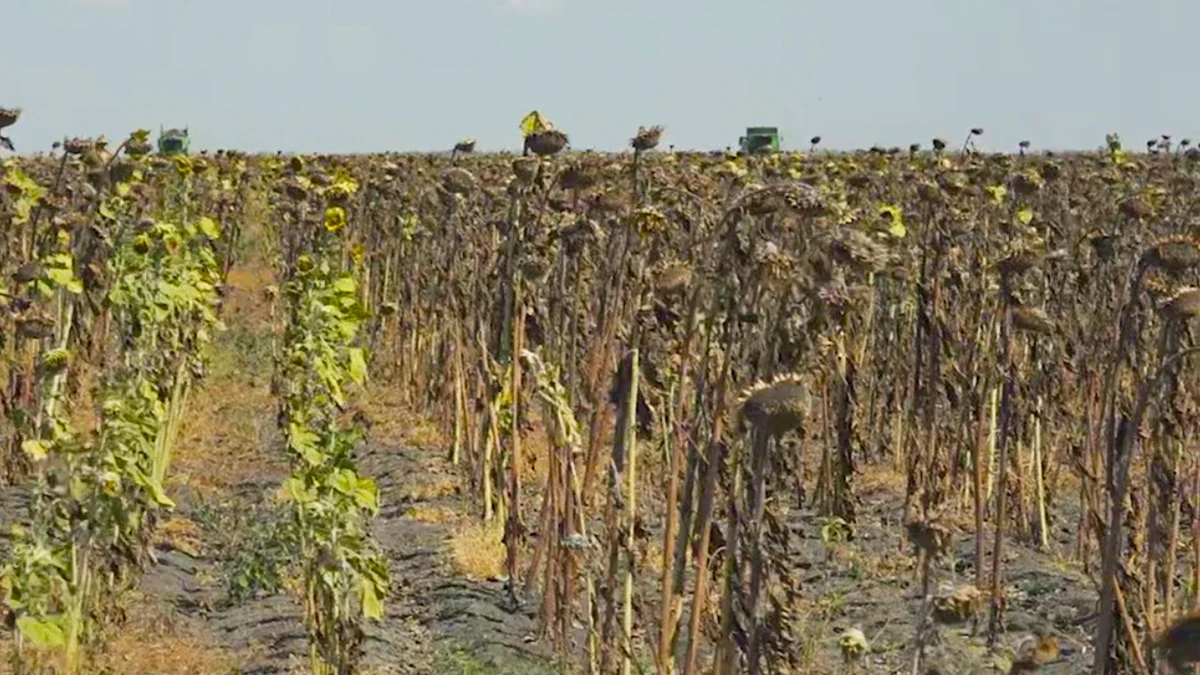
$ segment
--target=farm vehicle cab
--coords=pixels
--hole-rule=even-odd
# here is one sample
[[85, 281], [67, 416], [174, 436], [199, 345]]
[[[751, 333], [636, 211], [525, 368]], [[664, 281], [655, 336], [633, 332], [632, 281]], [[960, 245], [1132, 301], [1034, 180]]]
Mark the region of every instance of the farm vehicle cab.
[[189, 132], [187, 127], [180, 129], [176, 128], [160, 131], [160, 135], [158, 139], [158, 150], [161, 155], [168, 155], [187, 154], [189, 150], [190, 144]]

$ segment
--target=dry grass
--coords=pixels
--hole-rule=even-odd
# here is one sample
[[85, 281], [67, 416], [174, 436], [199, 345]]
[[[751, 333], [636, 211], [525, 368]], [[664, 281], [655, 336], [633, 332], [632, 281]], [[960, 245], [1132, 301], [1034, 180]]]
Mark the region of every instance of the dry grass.
[[172, 482], [210, 491], [225, 491], [245, 481], [284, 470], [283, 457], [268, 451], [266, 445], [274, 429], [274, 402], [269, 385], [271, 366], [268, 349], [271, 303], [262, 291], [274, 280], [270, 265], [252, 263], [232, 270], [228, 278], [223, 317], [230, 330], [218, 336], [213, 352], [211, 369], [202, 387], [192, 393], [175, 454]]
[[194, 521], [178, 516], [174, 516], [157, 526], [152, 536], [152, 542], [157, 546], [165, 545], [188, 554], [194, 557], [200, 557], [203, 550], [203, 542], [198, 527]]
[[459, 494], [461, 490], [461, 480], [456, 476], [448, 474], [431, 474], [417, 483], [405, 486], [400, 493], [400, 500], [410, 502], [427, 502]]
[[473, 579], [493, 579], [503, 576], [506, 551], [502, 542], [503, 524], [497, 521], [490, 523], [465, 523], [454, 529], [449, 540], [451, 556], [454, 567], [460, 574]]
[[[195, 637], [177, 634], [173, 629], [146, 625], [127, 625], [108, 639], [106, 652], [98, 657], [94, 672], [127, 675], [157, 675], [168, 673], [183, 675], [224, 675], [230, 673], [246, 660], [228, 651], [206, 643]], [[131, 624], [144, 624], [143, 620], [134, 620]]]
[[879, 493], [891, 496], [904, 494], [907, 479], [904, 473], [898, 470], [890, 463], [880, 463], [876, 464], [864, 464], [859, 467], [859, 473], [854, 477], [859, 496], [864, 496]]
[[[93, 655], [90, 662], [84, 665], [84, 671], [90, 675], [228, 675], [249, 661], [250, 654], [233, 652], [207, 642], [183, 619], [172, 613], [170, 609], [158, 603], [142, 598], [132, 598], [126, 613], [129, 619], [121, 625], [112, 629], [105, 637], [103, 650]], [[6, 637], [0, 640], [0, 672], [11, 672], [8, 668], [12, 642]]]
[[358, 397], [358, 407], [370, 421], [372, 439], [385, 445], [424, 448], [449, 448], [452, 441], [429, 419], [412, 411], [401, 398], [400, 387], [390, 385], [385, 381], [381, 380], [369, 384]]
[[267, 378], [257, 378], [243, 369], [237, 356], [221, 350], [214, 354], [212, 373], [203, 388], [193, 393], [176, 449], [172, 482], [194, 486], [200, 489], [223, 491], [253, 478], [282, 470], [282, 457], [275, 457], [264, 447], [274, 427], [271, 415], [274, 405]]
[[435, 506], [417, 505], [409, 508], [404, 515], [410, 519], [419, 522], [433, 524], [446, 525], [455, 523], [460, 520], [460, 515], [453, 509], [442, 506]]
[[270, 324], [272, 316], [272, 303], [265, 295], [269, 286], [276, 284], [272, 266], [247, 260], [248, 264], [236, 266], [231, 269], [226, 282], [226, 294], [224, 300], [223, 315], [226, 321], [242, 323], [249, 326], [264, 327]]

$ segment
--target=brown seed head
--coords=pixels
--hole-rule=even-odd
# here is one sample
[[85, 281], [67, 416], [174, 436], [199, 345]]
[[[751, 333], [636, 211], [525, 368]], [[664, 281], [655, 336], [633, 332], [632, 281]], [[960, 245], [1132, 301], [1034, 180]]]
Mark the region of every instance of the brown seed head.
[[805, 183], [793, 182], [784, 189], [781, 196], [785, 205], [791, 210], [801, 215], [814, 217], [824, 215], [827, 210], [827, 202], [821, 193], [814, 187]]
[[757, 216], [764, 216], [780, 211], [784, 206], [776, 191], [757, 185], [750, 185], [740, 200], [740, 205], [744, 207], [749, 214]]
[[443, 172], [442, 177], [442, 184], [445, 189], [453, 194], [466, 195], [470, 194], [477, 186], [477, 182], [474, 176], [468, 170], [458, 167], [453, 167]]
[[552, 156], [562, 151], [569, 142], [568, 136], [563, 132], [556, 129], [550, 129], [533, 133], [526, 137], [525, 146], [536, 155], [543, 156]]
[[613, 190], [596, 193], [589, 201], [589, 208], [598, 215], [611, 215], [620, 212], [625, 206], [625, 202], [619, 193]]
[[1160, 306], [1160, 310], [1165, 316], [1181, 319], [1190, 319], [1200, 315], [1200, 289], [1193, 287], [1183, 287]]
[[1061, 173], [1061, 169], [1059, 165], [1053, 162], [1049, 162], [1039, 167], [1039, 172], [1042, 178], [1048, 182], [1054, 181], [1060, 177]]
[[1089, 242], [1099, 258], [1104, 261], [1110, 261], [1114, 259], [1116, 255], [1116, 245], [1119, 239], [1118, 235], [1097, 235], [1089, 239]]
[[1178, 618], [1158, 636], [1154, 643], [1154, 647], [1162, 652], [1174, 670], [1175, 675], [1184, 675], [1190, 672], [1190, 665], [1200, 663], [1200, 613], [1193, 613]]
[[631, 139], [630, 143], [631, 147], [640, 152], [651, 150], [658, 146], [665, 130], [663, 126], [659, 125], [655, 125], [649, 128], [639, 127], [637, 134]]
[[1012, 184], [1014, 192], [1017, 196], [1024, 197], [1030, 196], [1038, 192], [1042, 187], [1042, 178], [1038, 173], [1031, 172], [1017, 174], [1013, 179]]
[[1143, 254], [1143, 262], [1173, 272], [1181, 272], [1200, 264], [1200, 250], [1194, 242], [1181, 238], [1161, 241]]
[[676, 263], [668, 266], [659, 274], [656, 283], [656, 291], [661, 295], [670, 295], [684, 291], [690, 286], [693, 276], [691, 268], [686, 263]]
[[558, 178], [559, 187], [568, 190], [585, 190], [595, 185], [598, 180], [597, 172], [594, 167], [581, 162], [575, 162], [561, 173]]
[[898, 258], [886, 245], [861, 230], [850, 228], [840, 228], [830, 241], [830, 253], [832, 258], [838, 262], [868, 272], [879, 272], [893, 264]]
[[938, 176], [936, 180], [940, 188], [948, 195], [958, 195], [964, 192], [968, 187], [969, 182], [967, 176], [960, 172], [949, 172]]
[[299, 181], [292, 179], [285, 184], [285, 192], [289, 198], [295, 201], [302, 201], [307, 198], [308, 192], [306, 188]]
[[26, 284], [38, 278], [42, 275], [43, 269], [42, 265], [36, 261], [29, 261], [19, 266], [13, 275], [14, 280], [19, 284]]
[[759, 432], [777, 437], [800, 427], [803, 421], [803, 415], [807, 402], [807, 389], [798, 376], [786, 375], [775, 378], [773, 381], [756, 383], [745, 392], [740, 407], [742, 417]]
[[1019, 330], [1037, 334], [1048, 335], [1053, 334], [1055, 325], [1043, 309], [1032, 307], [1021, 307], [1012, 309], [1012, 316], [1013, 326]]
[[0, 130], [14, 125], [20, 119], [22, 112], [20, 108], [0, 108]]
[[934, 204], [940, 204], [946, 201], [945, 196], [939, 188], [939, 186], [931, 181], [926, 180], [918, 183], [917, 188], [918, 195], [923, 201]]
[[65, 141], [63, 144], [64, 151], [68, 154], [77, 156], [82, 155], [90, 150], [94, 147], [94, 143], [91, 139], [73, 138]]
[[520, 182], [526, 184], [531, 183], [536, 175], [540, 162], [537, 157], [524, 156], [513, 159], [512, 168], [515, 175]]
[[1002, 276], [1011, 277], [1021, 274], [1037, 266], [1037, 260], [1033, 254], [1027, 251], [1020, 251], [1007, 256], [996, 263], [996, 269]]
[[153, 144], [148, 141], [130, 141], [126, 146], [126, 153], [133, 157], [143, 157], [150, 154], [154, 149]]
[[1139, 220], [1146, 217], [1150, 214], [1150, 207], [1146, 204], [1144, 200], [1137, 196], [1133, 196], [1123, 200], [1119, 205], [1119, 211], [1128, 218], [1135, 220]]
[[588, 244], [600, 241], [604, 238], [604, 232], [596, 222], [586, 218], [580, 218], [576, 222], [561, 229], [560, 235], [568, 250], [573, 252], [577, 252]]

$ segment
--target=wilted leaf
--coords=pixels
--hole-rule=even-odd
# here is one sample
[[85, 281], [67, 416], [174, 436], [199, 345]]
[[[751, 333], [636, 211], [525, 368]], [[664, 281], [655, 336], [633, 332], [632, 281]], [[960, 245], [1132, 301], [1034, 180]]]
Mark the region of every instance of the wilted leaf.
[[28, 615], [24, 615], [16, 619], [17, 629], [36, 647], [40, 649], [54, 649], [63, 647], [66, 643], [64, 631], [57, 623], [50, 621], [42, 621]]
[[81, 293], [83, 289], [82, 284], [74, 275], [73, 271], [68, 267], [48, 267], [46, 270], [46, 275], [59, 286], [64, 288], [74, 294]]
[[369, 619], [376, 620], [382, 618], [384, 611], [384, 606], [373, 581], [367, 578], [362, 578], [360, 582], [362, 611], [364, 616]]
[[306, 504], [316, 499], [316, 494], [306, 486], [303, 479], [298, 477], [290, 477], [284, 482], [283, 486], [287, 495], [295, 502], [299, 504]]
[[355, 490], [355, 496], [356, 500], [361, 507], [373, 513], [377, 512], [379, 507], [378, 490], [374, 481], [369, 478], [361, 477], [358, 478]]
[[349, 364], [349, 375], [352, 381], [357, 384], [361, 384], [365, 381], [367, 374], [367, 366], [364, 349], [359, 347], [355, 347], [348, 350]]
[[542, 132], [553, 128], [553, 125], [536, 110], [532, 110], [521, 120], [520, 129], [524, 136], [529, 136], [533, 134]]
[[203, 217], [196, 224], [197, 228], [207, 237], [211, 240], [216, 240], [220, 238], [221, 234], [219, 226], [209, 217]]
[[156, 481], [152, 479], [145, 480], [146, 487], [150, 491], [151, 497], [155, 503], [165, 508], [173, 508], [176, 504], [166, 494], [161, 485]]
[[34, 461], [39, 461], [45, 458], [49, 453], [49, 449], [43, 441], [39, 440], [27, 440], [22, 443], [22, 449], [29, 458]]

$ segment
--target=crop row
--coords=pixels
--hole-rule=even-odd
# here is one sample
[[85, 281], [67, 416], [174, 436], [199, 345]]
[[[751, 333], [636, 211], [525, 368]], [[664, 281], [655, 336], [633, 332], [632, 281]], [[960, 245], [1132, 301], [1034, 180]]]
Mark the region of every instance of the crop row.
[[[408, 155], [196, 158], [219, 183], [200, 201], [236, 213], [240, 183], [266, 195], [274, 207], [285, 323], [276, 388], [294, 473], [288, 484], [301, 530], [314, 668], [353, 668], [360, 618], [380, 615], [386, 579], [365, 524], [378, 505], [373, 484], [354, 469], [355, 433], [342, 425], [345, 385], [375, 371], [446, 430], [448, 455], [468, 478], [481, 519], [503, 525], [508, 585], [514, 600], [536, 599], [546, 639], [568, 664], [588, 672], [814, 672], [800, 633], [803, 596], [790, 521], [801, 501], [824, 517], [829, 540], [851, 537], [862, 515], [858, 481], [866, 471], [891, 471], [904, 481], [905, 526], [925, 594], [908, 648], [919, 664], [936, 624], [949, 620], [985, 621], [987, 643], [998, 650], [1006, 612], [1005, 547], [1054, 550], [1053, 532], [1065, 524], [1076, 534], [1067, 555], [1092, 576], [1098, 590], [1095, 672], [1154, 672], [1158, 659], [1184, 660], [1166, 630], [1195, 607], [1200, 586], [1200, 516], [1191, 319], [1199, 313], [1195, 153], [1130, 154], [1114, 135], [1101, 152], [1064, 155], [929, 151], [750, 155], [658, 153], [662, 128], [640, 129], [629, 154], [566, 153], [566, 135], [549, 127], [529, 130], [525, 156], [473, 155], [465, 142], [450, 159]], [[37, 410], [56, 388], [32, 386], [33, 356], [11, 348], [8, 409]], [[973, 538], [969, 583], [945, 595], [933, 593], [937, 565], [961, 535]], [[62, 216], [84, 232], [106, 209], [85, 180], [73, 182]], [[35, 226], [5, 236], [0, 266], [14, 273], [30, 255], [23, 242], [48, 240]], [[4, 213], [29, 218], [45, 200], [17, 187], [5, 198]], [[173, 208], [170, 186], [132, 187], [128, 193], [161, 209]], [[4, 456], [17, 473], [37, 436], [20, 430]], [[851, 630], [841, 635], [840, 650], [853, 663], [870, 650], [864, 635]], [[29, 174], [54, 171], [46, 161], [26, 160]], [[646, 574], [645, 557], [652, 551], [662, 572]], [[98, 358], [103, 340], [79, 339]], [[74, 274], [88, 275], [89, 265], [72, 258]], [[1016, 656], [1035, 667], [1040, 651]]]

